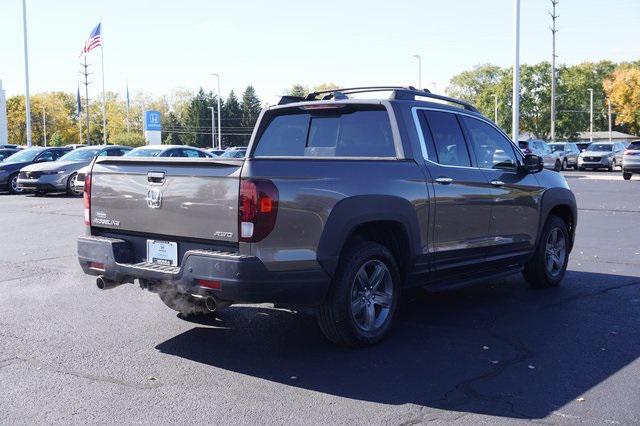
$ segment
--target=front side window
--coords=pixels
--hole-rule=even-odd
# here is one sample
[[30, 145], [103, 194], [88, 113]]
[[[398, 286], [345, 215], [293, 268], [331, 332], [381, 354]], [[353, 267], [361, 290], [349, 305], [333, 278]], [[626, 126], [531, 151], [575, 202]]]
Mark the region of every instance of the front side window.
[[37, 160], [39, 161], [46, 162], [53, 161], [58, 157], [56, 157], [54, 152], [52, 151], [45, 151], [39, 156]]
[[360, 109], [356, 107], [343, 107], [345, 108], [315, 110], [277, 116], [272, 119], [260, 137], [254, 152], [254, 157], [279, 156], [334, 157], [395, 157], [395, 150], [388, 113], [385, 109]]
[[436, 111], [425, 111], [425, 116], [429, 126], [434, 143], [438, 164], [454, 166], [471, 166], [470, 155], [464, 137], [456, 116], [452, 113]]
[[517, 165], [516, 157], [511, 144], [501, 133], [487, 123], [470, 117], [460, 116], [468, 131], [470, 140], [478, 162], [478, 167], [483, 168], [506, 169], [515, 169]]

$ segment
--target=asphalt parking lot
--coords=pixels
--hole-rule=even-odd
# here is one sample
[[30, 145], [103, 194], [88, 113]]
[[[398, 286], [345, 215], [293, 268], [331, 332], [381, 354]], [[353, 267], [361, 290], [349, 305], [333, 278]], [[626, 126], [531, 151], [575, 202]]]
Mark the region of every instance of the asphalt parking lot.
[[0, 195], [0, 422], [9, 424], [56, 423], [214, 423], [273, 424], [290, 423], [391, 424], [445, 421], [468, 424], [521, 422], [531, 419], [548, 423], [640, 423], [640, 178], [623, 182], [619, 172], [566, 172], [567, 178], [577, 197], [580, 211], [577, 238], [565, 281], [559, 289], [539, 290], [529, 289], [520, 276], [454, 292], [406, 295], [399, 321], [391, 338], [374, 347], [355, 351], [336, 348], [324, 340], [312, 317], [263, 305], [231, 307], [210, 320], [186, 321], [164, 306], [157, 296], [130, 285], [99, 292], [92, 278], [82, 274], [75, 257], [75, 237], [84, 233], [81, 200], [60, 196], [43, 197]]

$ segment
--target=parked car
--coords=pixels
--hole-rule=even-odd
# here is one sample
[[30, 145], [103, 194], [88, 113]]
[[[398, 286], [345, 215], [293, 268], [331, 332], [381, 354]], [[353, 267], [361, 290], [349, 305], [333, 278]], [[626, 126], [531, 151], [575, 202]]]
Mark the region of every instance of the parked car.
[[125, 155], [128, 157], [161, 157], [178, 158], [182, 157], [193, 158], [210, 158], [213, 156], [204, 150], [198, 148], [179, 145], [148, 145], [136, 148], [135, 148]]
[[225, 151], [225, 150], [213, 148], [206, 150], [215, 157], [222, 155]]
[[562, 170], [562, 160], [557, 152], [553, 152], [547, 143], [541, 140], [529, 140], [525, 141], [519, 141], [519, 146], [523, 153], [528, 154], [534, 154], [542, 158], [544, 162], [544, 167], [557, 172]]
[[225, 152], [220, 155], [220, 157], [225, 158], [244, 158], [248, 149], [245, 147], [229, 147]]
[[578, 158], [580, 151], [576, 144], [569, 142], [561, 143], [555, 142], [557, 143], [550, 143], [548, 144], [553, 153], [557, 153], [561, 160], [562, 170], [565, 170], [570, 167], [577, 169], [578, 167]]
[[579, 170], [592, 169], [596, 170], [598, 169], [605, 168], [611, 171], [617, 166], [622, 164], [624, 149], [622, 144], [618, 142], [597, 142], [589, 145], [586, 150], [580, 153], [578, 160], [578, 164]]
[[23, 147], [24, 146], [12, 144], [0, 144], [0, 149], [22, 149]]
[[4, 161], [7, 158], [16, 153], [20, 151], [20, 149], [16, 148], [0, 148], [0, 163]]
[[533, 287], [555, 287], [562, 281], [573, 244], [577, 220], [576, 200], [562, 174], [544, 170], [540, 156], [522, 153], [500, 129], [468, 103], [410, 88], [366, 89], [392, 92], [389, 98], [349, 99], [350, 89], [314, 93], [306, 100], [267, 107], [260, 115], [245, 158], [237, 163], [216, 159], [176, 163], [155, 157], [132, 162], [124, 158], [98, 158], [92, 167], [85, 191], [86, 236], [78, 238], [78, 259], [85, 273], [96, 276], [99, 289], [113, 288], [136, 280], [144, 288], [157, 293], [167, 306], [184, 313], [214, 311], [233, 303], [271, 303], [315, 307], [321, 331], [333, 342], [351, 347], [375, 343], [389, 333], [396, 316], [401, 292], [410, 287], [446, 288], [521, 272]]
[[49, 192], [66, 192], [72, 196], [78, 196], [82, 195], [82, 190], [76, 184], [79, 170], [89, 164], [95, 157], [104, 156], [114, 157], [123, 155], [130, 151], [131, 147], [121, 146], [102, 146], [81, 147], [69, 152], [54, 162], [38, 164], [32, 164], [21, 169], [17, 181], [18, 188], [26, 192], [32, 192], [38, 194], [43, 194]]
[[88, 146], [85, 144], [68, 144], [64, 146], [72, 149], [76, 149], [84, 147]]
[[13, 194], [22, 193], [22, 189], [18, 188], [18, 176], [20, 169], [34, 163], [41, 163], [54, 161], [71, 150], [67, 148], [51, 147], [52, 148], [37, 147], [32, 147], [20, 151], [5, 159], [0, 165], [0, 190], [7, 190]]
[[633, 173], [640, 173], [640, 140], [635, 140], [630, 143], [627, 147], [623, 154], [622, 167], [622, 172], [624, 180], [630, 180]]

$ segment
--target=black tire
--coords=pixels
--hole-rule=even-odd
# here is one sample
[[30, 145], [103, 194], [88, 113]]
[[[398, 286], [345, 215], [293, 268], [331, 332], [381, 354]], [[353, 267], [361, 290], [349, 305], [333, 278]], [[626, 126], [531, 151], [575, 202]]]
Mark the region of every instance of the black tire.
[[615, 159], [614, 159], [611, 164], [607, 167], [607, 170], [610, 172], [612, 172], [616, 166], [615, 161]]
[[561, 170], [563, 170], [563, 171], [568, 169], [568, 164], [566, 159], [565, 159], [562, 161]]
[[[544, 288], [555, 287], [560, 284], [565, 274], [569, 256], [569, 233], [566, 223], [558, 216], [550, 215], [546, 222], [533, 258], [526, 264], [523, 273], [525, 280], [533, 287]], [[549, 268], [547, 260], [547, 244], [552, 233], [557, 230], [559, 232], [564, 242], [564, 255], [559, 262], [552, 261], [552, 268]], [[557, 268], [557, 271], [552, 270]]]
[[[390, 251], [385, 247], [377, 243], [368, 241], [358, 241], [351, 244], [344, 250], [335, 276], [325, 302], [319, 308], [317, 318], [320, 328], [327, 339], [338, 345], [350, 347], [360, 347], [369, 345], [379, 342], [389, 333], [394, 321], [399, 301], [400, 287], [400, 277], [396, 261]], [[378, 304], [381, 299], [375, 300], [375, 295], [368, 302], [364, 302], [365, 297], [361, 290], [360, 280], [355, 277], [364, 268], [366, 275], [366, 268], [370, 265], [377, 267], [383, 264], [386, 269], [380, 283], [384, 280], [384, 284], [379, 284], [387, 289], [385, 296], [389, 302], [385, 306]], [[369, 310], [369, 305], [373, 306], [372, 310], [373, 316], [380, 315], [376, 320], [380, 324], [371, 324], [373, 330], [366, 330], [358, 324], [358, 313], [362, 313], [365, 318]], [[360, 294], [363, 295], [362, 310], [353, 315], [353, 303], [360, 303]], [[377, 293], [374, 288], [369, 294]], [[385, 314], [382, 319], [383, 309]]]
[[632, 173], [630, 172], [625, 172], [623, 171], [622, 175], [624, 180], [630, 180], [632, 176]]
[[75, 186], [75, 178], [77, 177], [77, 173], [73, 173], [68, 179], [66, 187], [66, 190], [67, 194], [71, 196], [76, 197], [82, 196], [83, 192], [82, 191], [78, 191]]
[[585, 168], [583, 167], [578, 167], [579, 171], [585, 171]]
[[24, 192], [23, 189], [18, 188], [17, 185], [18, 173], [15, 173], [9, 177], [7, 183], [8, 181], [9, 192], [12, 194], [21, 194]]
[[190, 295], [167, 290], [168, 291], [160, 291], [158, 294], [163, 303], [170, 308], [181, 313], [181, 314], [186, 316], [197, 315], [204, 315], [212, 313], [206, 308], [204, 300]]
[[559, 172], [562, 170], [562, 163], [558, 160], [555, 162], [554, 171]]

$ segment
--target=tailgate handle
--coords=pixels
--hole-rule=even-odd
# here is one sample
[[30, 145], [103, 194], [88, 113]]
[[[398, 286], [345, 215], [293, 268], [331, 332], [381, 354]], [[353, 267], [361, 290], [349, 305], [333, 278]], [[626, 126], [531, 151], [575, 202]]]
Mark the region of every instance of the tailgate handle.
[[165, 177], [165, 173], [163, 172], [148, 172], [147, 175], [147, 179], [149, 183], [160, 184], [164, 183]]

